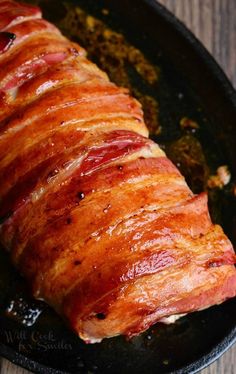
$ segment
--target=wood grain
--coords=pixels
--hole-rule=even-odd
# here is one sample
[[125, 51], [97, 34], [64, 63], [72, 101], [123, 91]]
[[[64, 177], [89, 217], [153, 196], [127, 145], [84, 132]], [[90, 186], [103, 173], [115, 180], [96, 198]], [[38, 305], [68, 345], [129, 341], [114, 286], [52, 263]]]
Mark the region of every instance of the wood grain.
[[236, 87], [236, 4], [236, 0], [159, 0], [159, 2], [169, 9], [173, 13], [189, 28], [213, 55], [235, 87]]
[[[235, 87], [236, 87], [236, 0], [158, 0], [187, 25], [190, 30], [198, 37], [219, 63]], [[209, 367], [201, 371], [201, 374], [236, 374], [236, 346], [234, 346], [219, 359]], [[0, 362], [0, 374], [27, 374], [29, 371], [19, 368], [3, 358]]]

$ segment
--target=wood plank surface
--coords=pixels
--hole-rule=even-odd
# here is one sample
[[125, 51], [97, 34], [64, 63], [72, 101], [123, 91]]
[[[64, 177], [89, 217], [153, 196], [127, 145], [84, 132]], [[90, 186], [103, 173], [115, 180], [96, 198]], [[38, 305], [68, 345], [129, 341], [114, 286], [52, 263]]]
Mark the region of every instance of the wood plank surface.
[[[179, 19], [183, 21], [194, 34], [198, 37], [219, 63], [235, 87], [236, 87], [236, 0], [158, 0], [176, 15]], [[201, 371], [201, 374], [236, 374], [236, 345], [209, 367]], [[3, 358], [0, 362], [0, 374], [25, 374], [29, 372], [16, 366]]]

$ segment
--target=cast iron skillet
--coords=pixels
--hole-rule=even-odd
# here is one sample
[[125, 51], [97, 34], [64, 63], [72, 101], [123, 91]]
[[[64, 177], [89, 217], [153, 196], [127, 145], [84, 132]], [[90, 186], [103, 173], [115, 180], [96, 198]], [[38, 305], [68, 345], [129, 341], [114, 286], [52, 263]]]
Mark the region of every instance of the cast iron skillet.
[[[228, 165], [232, 175], [231, 184], [222, 190], [209, 191], [210, 207], [214, 221], [221, 223], [235, 246], [235, 198], [232, 192], [236, 170], [236, 149], [233, 142], [236, 137], [235, 119], [236, 115], [236, 93], [222, 71], [204, 48], [187, 29], [166, 10], [154, 0], [127, 0], [111, 1], [81, 0], [74, 2], [93, 15], [106, 21], [113, 29], [121, 31], [129, 42], [139, 48], [153, 64], [160, 67], [160, 78], [157, 84], [150, 88], [137, 74], [132, 74], [132, 84], [145, 94], [155, 97], [159, 104], [159, 118], [162, 128], [161, 134], [154, 138], [166, 148], [168, 154], [174, 161], [179, 160], [171, 145], [186, 136], [192, 138], [198, 146], [199, 167], [198, 172], [212, 174], [219, 165]], [[11, 266], [7, 256], [1, 250], [0, 267], [0, 327], [0, 353], [15, 363], [38, 373], [190, 373], [198, 371], [216, 359], [236, 341], [236, 298], [221, 305], [184, 317], [174, 324], [167, 326], [158, 324], [145, 333], [129, 341], [121, 337], [106, 340], [100, 344], [86, 345], [79, 340], [53, 311], [43, 303], [31, 300], [24, 282]], [[58, 22], [65, 12], [64, 2], [40, 1], [46, 15], [51, 21]], [[179, 122], [184, 115], [199, 123], [199, 129], [194, 132], [186, 133], [180, 129]], [[179, 164], [192, 187], [196, 191], [206, 187], [205, 181], [200, 179], [200, 184], [195, 185], [193, 173], [197, 170], [185, 168], [180, 159]], [[109, 16], [103, 9], [109, 9]], [[71, 30], [63, 30], [69, 34]]]

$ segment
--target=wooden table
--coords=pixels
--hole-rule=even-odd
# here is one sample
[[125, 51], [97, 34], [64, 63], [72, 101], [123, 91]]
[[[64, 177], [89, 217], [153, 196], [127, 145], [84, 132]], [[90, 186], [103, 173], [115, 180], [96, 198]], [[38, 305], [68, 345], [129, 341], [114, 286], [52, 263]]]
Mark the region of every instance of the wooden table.
[[[158, 0], [169, 9], [180, 19], [185, 23], [202, 42], [213, 55], [222, 67], [236, 88], [236, 0]], [[236, 374], [236, 344], [217, 361], [207, 368], [201, 371], [201, 374]], [[0, 374], [25, 374], [29, 372], [14, 365], [5, 359], [1, 359], [0, 364]]]

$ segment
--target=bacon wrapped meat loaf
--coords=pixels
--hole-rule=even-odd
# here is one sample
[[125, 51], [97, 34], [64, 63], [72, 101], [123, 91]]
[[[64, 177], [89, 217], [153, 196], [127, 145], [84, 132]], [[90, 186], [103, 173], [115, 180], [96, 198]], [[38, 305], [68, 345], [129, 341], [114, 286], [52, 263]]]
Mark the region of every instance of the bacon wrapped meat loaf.
[[126, 90], [111, 83], [106, 75], [87, 59], [84, 49], [66, 39], [55, 26], [42, 19], [40, 9], [34, 6], [19, 4], [10, 0], [1, 0], [0, 5], [0, 214], [1, 219], [0, 232], [1, 243], [8, 250], [15, 265], [27, 280], [35, 297], [43, 299], [65, 318], [78, 335], [87, 342], [98, 342], [105, 338], [122, 334], [130, 337], [143, 331], [158, 321], [170, 322], [184, 314], [218, 304], [236, 294], [235, 254], [231, 244], [220, 227], [212, 223], [209, 215], [206, 194], [194, 195], [188, 187], [183, 177], [157, 144], [149, 140], [140, 105]]

